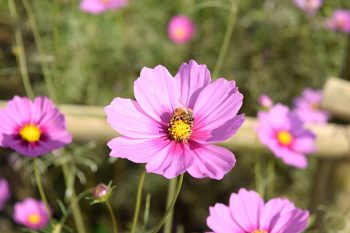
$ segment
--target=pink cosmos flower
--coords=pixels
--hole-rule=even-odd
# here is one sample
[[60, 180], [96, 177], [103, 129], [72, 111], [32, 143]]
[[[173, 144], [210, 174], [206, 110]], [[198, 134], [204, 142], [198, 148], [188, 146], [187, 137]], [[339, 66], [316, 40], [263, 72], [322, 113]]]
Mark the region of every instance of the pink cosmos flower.
[[31, 229], [38, 230], [40, 230], [44, 228], [48, 225], [49, 221], [49, 212], [46, 208], [43, 202], [36, 200], [32, 198], [28, 198], [23, 201], [24, 202], [17, 203], [15, 204], [14, 209], [14, 213], [13, 217], [16, 222], [25, 226]]
[[4, 207], [6, 203], [10, 197], [11, 193], [10, 192], [10, 188], [7, 180], [2, 178], [0, 180], [0, 209], [1, 211]]
[[5, 108], [0, 110], [0, 138], [0, 147], [8, 147], [26, 156], [35, 157], [45, 154], [55, 149], [62, 147], [71, 142], [72, 138], [70, 134], [66, 130], [65, 118], [47, 97], [38, 97], [33, 101], [26, 97], [20, 97], [16, 96], [11, 100], [10, 100]]
[[293, 111], [298, 115], [300, 119], [304, 121], [305, 123], [324, 124], [328, 121], [329, 117], [329, 113], [325, 111], [320, 110], [319, 107], [321, 103], [322, 99], [322, 90], [318, 90], [307, 88], [302, 92], [302, 95], [294, 100], [294, 107], [295, 107]]
[[299, 168], [306, 168], [308, 163], [305, 155], [315, 151], [315, 136], [311, 131], [304, 129], [303, 123], [297, 115], [290, 111], [288, 107], [281, 104], [277, 104], [267, 112], [258, 112], [258, 122], [257, 131], [260, 141], [268, 147], [274, 153], [276, 157], [280, 158], [287, 164]]
[[189, 64], [183, 63], [174, 78], [165, 67], [160, 65], [154, 68], [143, 68], [139, 77], [134, 84], [134, 92], [136, 101], [128, 99], [118, 98], [114, 99], [110, 105], [105, 108], [109, 124], [123, 136], [112, 140], [107, 144], [112, 150], [110, 155], [114, 157], [125, 158], [136, 163], [147, 163], [146, 168], [147, 172], [160, 174], [170, 179], [188, 171], [193, 177], [200, 178], [208, 177], [220, 180], [235, 165], [235, 158], [232, 152], [224, 148], [211, 144], [230, 138], [244, 122], [244, 115], [236, 115], [242, 105], [243, 96], [239, 91], [234, 81], [228, 81], [222, 78], [212, 81], [210, 73], [205, 65], [199, 65], [193, 60]]
[[171, 40], [175, 43], [179, 44], [183, 44], [191, 40], [196, 30], [194, 24], [190, 18], [184, 15], [180, 15], [172, 17], [168, 25], [168, 35]]
[[268, 109], [272, 107], [273, 106], [273, 102], [269, 96], [265, 94], [261, 94], [263, 95], [260, 95], [258, 101], [260, 106], [262, 106], [264, 108]]
[[219, 203], [217, 203], [214, 207], [210, 207], [210, 214], [207, 220], [207, 224], [214, 233], [226, 233], [230, 232], [235, 233], [301, 233], [306, 229], [309, 216], [309, 212], [295, 207], [295, 205], [287, 199], [277, 198], [272, 199], [265, 203], [259, 195], [259, 194], [253, 191], [248, 191], [243, 188], [239, 190], [238, 194], [235, 193], [231, 194], [229, 206]]
[[80, 4], [80, 9], [86, 12], [94, 14], [98, 14], [103, 12], [107, 10], [115, 10], [125, 6], [128, 4], [128, 0], [82, 0]]
[[314, 15], [321, 6], [322, 6], [323, 2], [322, 0], [294, 0], [294, 4], [302, 10], [306, 12], [306, 13], [310, 15]]
[[326, 22], [326, 26], [327, 28], [332, 30], [337, 31], [348, 33], [350, 33], [350, 11], [346, 10], [339, 9], [334, 11], [330, 19]]

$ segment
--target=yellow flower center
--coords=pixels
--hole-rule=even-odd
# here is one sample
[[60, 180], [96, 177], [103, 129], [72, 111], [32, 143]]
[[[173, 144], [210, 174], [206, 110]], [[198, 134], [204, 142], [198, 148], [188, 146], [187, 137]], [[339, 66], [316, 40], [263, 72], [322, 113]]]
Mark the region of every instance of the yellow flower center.
[[109, 0], [101, 0], [99, 1], [103, 4], [107, 4], [111, 1]]
[[19, 133], [22, 139], [30, 143], [38, 142], [39, 141], [41, 136], [41, 132], [40, 128], [33, 124], [30, 124], [26, 125], [20, 129]]
[[267, 231], [263, 230], [254, 230], [254, 231], [250, 233], [269, 233]]
[[277, 135], [277, 140], [278, 138], [279, 143], [285, 146], [286, 146], [290, 145], [293, 139], [293, 136], [287, 131], [281, 130], [283, 131], [279, 131]]
[[39, 214], [33, 213], [35, 214], [31, 214], [27, 217], [29, 218], [27, 219], [30, 224], [34, 225], [38, 224], [41, 220], [41, 218]]
[[176, 108], [170, 120], [169, 126], [168, 129], [169, 135], [172, 140], [180, 142], [184, 142], [188, 141], [192, 133], [192, 128], [194, 119], [193, 116], [192, 111], [191, 109], [187, 109], [183, 107], [179, 107], [181, 108]]
[[175, 29], [175, 36], [178, 38], [183, 38], [185, 36], [186, 32], [184, 28], [182, 27], [178, 27], [176, 28]]

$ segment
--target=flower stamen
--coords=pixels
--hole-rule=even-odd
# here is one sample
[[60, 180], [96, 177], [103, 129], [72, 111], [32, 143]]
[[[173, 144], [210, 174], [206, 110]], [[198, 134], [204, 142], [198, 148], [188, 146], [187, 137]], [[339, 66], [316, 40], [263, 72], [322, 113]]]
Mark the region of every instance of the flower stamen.
[[250, 233], [269, 233], [267, 231], [263, 230], [254, 230], [254, 231]]
[[192, 133], [192, 129], [194, 120], [192, 110], [184, 107], [180, 107], [175, 109], [169, 123], [168, 131], [169, 133], [169, 137], [173, 140], [179, 142], [184, 142], [188, 141]]
[[41, 218], [39, 214], [33, 213], [35, 214], [31, 214], [27, 217], [29, 218], [27, 219], [30, 224], [34, 225], [38, 224], [41, 220]]
[[284, 146], [288, 146], [292, 143], [293, 137], [290, 132], [283, 130], [282, 130], [277, 133], [277, 139], [280, 144]]
[[23, 140], [30, 143], [34, 143], [39, 141], [42, 133], [39, 127], [33, 124], [28, 124], [26, 125], [20, 129], [19, 134]]

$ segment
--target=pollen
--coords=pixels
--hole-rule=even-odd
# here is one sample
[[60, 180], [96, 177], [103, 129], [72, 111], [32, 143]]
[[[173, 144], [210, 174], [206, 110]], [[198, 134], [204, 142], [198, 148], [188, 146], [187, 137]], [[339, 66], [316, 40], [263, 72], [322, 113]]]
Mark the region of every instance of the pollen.
[[289, 146], [291, 143], [293, 139], [293, 137], [290, 133], [290, 132], [282, 130], [283, 131], [279, 131], [277, 135], [277, 139], [279, 143], [285, 146]]
[[33, 124], [30, 124], [26, 125], [20, 129], [19, 134], [23, 140], [30, 143], [34, 143], [39, 141], [41, 136], [41, 131], [39, 127]]
[[34, 225], [38, 224], [41, 220], [41, 218], [39, 214], [35, 213], [34, 214], [30, 214], [27, 219], [30, 224]]
[[267, 231], [263, 230], [255, 230], [250, 233], [269, 233]]
[[182, 27], [178, 27], [174, 30], [176, 31], [174, 32], [176, 37], [179, 38], [183, 38], [185, 36], [186, 32], [184, 28]]
[[179, 142], [185, 142], [189, 140], [192, 133], [192, 128], [194, 119], [193, 117], [192, 110], [182, 107], [175, 109], [175, 110], [170, 120], [168, 130], [169, 133], [169, 137], [173, 140]]

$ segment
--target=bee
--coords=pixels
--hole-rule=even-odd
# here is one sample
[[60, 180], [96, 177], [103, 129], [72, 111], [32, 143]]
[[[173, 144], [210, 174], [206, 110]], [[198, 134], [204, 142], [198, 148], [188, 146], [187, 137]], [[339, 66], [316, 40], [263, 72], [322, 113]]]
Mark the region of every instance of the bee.
[[183, 106], [179, 107], [174, 110], [173, 117], [178, 120], [182, 120], [188, 123], [192, 124], [194, 119], [193, 117], [193, 113], [192, 109], [191, 109]]

